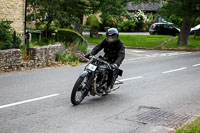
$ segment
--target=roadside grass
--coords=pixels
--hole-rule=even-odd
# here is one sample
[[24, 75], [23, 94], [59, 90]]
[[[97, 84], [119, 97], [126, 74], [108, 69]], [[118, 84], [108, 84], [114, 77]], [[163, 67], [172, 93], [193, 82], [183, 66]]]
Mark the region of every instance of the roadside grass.
[[[138, 48], [148, 48], [153, 49], [155, 48], [172, 37], [172, 36], [155, 35], [152, 36], [148, 35], [120, 35], [119, 37], [123, 42], [125, 45], [126, 46]], [[105, 35], [103, 35], [99, 38], [90, 38], [88, 41], [88, 43], [93, 44], [99, 44], [105, 37]], [[84, 36], [87, 37], [89, 36]]]
[[[173, 38], [173, 36], [161, 35], [120, 35], [119, 38], [124, 42], [125, 46], [130, 47], [139, 48], [143, 48], [154, 49], [161, 45], [162, 44], [166, 41], [172, 38]], [[166, 44], [166, 45], [162, 47], [162, 49], [167, 50], [200, 50], [200, 38], [196, 39], [195, 40], [193, 35], [191, 35], [189, 39], [189, 43], [187, 46], [183, 45], [177, 45], [177, 43], [178, 37], [177, 37], [170, 42]], [[93, 44], [99, 44], [105, 37], [105, 35], [103, 35], [99, 38], [93, 37], [88, 40], [88, 43]], [[84, 35], [84, 37], [89, 38], [89, 35]]]
[[189, 123], [181, 128], [180, 128], [173, 132], [174, 133], [200, 133], [200, 117], [198, 117], [198, 118], [190, 123]]
[[178, 37], [175, 38], [177, 39], [175, 39], [171, 42], [169, 42], [166, 46], [162, 47], [165, 49], [169, 49], [184, 50], [200, 50], [200, 38], [196, 39], [195, 40], [193, 35], [192, 34], [189, 38], [189, 44], [187, 46], [183, 45], [177, 45]]

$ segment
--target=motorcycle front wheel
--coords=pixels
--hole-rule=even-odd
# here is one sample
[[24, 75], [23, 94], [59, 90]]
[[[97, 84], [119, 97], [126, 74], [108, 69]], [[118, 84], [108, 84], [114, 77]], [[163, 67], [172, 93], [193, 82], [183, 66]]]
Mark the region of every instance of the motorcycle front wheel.
[[84, 77], [79, 77], [76, 82], [72, 90], [71, 97], [71, 102], [73, 105], [77, 105], [80, 104], [87, 95], [87, 90], [84, 89], [87, 81], [87, 77], [86, 76]]

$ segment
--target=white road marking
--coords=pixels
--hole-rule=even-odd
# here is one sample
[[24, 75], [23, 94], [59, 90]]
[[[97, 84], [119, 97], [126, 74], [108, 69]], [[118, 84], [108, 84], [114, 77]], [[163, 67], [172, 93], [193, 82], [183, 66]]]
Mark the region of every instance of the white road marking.
[[162, 73], [164, 74], [173, 72], [180, 71], [186, 69], [187, 69], [187, 67], [183, 67], [181, 68], [175, 69], [163, 72]]
[[18, 105], [27, 103], [36, 101], [49, 98], [54, 97], [59, 95], [61, 94], [54, 94], [50, 95], [37, 98], [32, 99], [19, 102], [8, 104], [0, 106], [0, 109], [9, 107]]
[[130, 61], [143, 59], [150, 58], [148, 57], [139, 57], [137, 58], [125, 59], [125, 61]]
[[194, 64], [196, 65], [191, 65], [195, 67], [197, 66], [200, 66], [200, 64]]
[[193, 52], [174, 52], [170, 53], [172, 52], [168, 53], [159, 53], [148, 55], [150, 54], [136, 54], [129, 52], [125, 52], [129, 54], [134, 54], [136, 56], [140, 56], [137, 58], [133, 58], [125, 59], [125, 61], [130, 61], [143, 59], [152, 58], [159, 57], [174, 56], [183, 55], [187, 54], [191, 54]]
[[143, 53], [147, 51], [136, 50], [132, 50], [127, 53]]
[[139, 77], [135, 77], [124, 79], [119, 80], [120, 82], [121, 80], [121, 82], [130, 80], [139, 79], [143, 78], [143, 76], [137, 76]]

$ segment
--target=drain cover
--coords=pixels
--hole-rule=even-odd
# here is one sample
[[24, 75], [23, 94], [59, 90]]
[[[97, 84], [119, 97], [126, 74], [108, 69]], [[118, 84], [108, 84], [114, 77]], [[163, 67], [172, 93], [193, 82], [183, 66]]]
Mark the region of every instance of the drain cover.
[[126, 120], [134, 121], [146, 124], [151, 123], [159, 126], [163, 126], [172, 128], [176, 128], [182, 125], [187, 122], [191, 117], [192, 119], [192, 116], [188, 115], [180, 115], [172, 113], [158, 109], [153, 109], [149, 110], [145, 112], [138, 115], [138, 114], [131, 117]]

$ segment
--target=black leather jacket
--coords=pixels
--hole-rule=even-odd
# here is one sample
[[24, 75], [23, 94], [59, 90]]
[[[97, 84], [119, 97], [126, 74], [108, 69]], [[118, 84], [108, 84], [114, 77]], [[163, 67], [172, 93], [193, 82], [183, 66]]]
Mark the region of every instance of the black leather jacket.
[[90, 54], [92, 55], [96, 55], [97, 53], [103, 49], [104, 49], [104, 53], [105, 53], [104, 57], [108, 59], [106, 60], [110, 63], [114, 63], [118, 65], [119, 67], [120, 65], [124, 59], [125, 57], [125, 48], [123, 42], [119, 39], [113, 43], [108, 43], [105, 38], [101, 43], [94, 47]]

